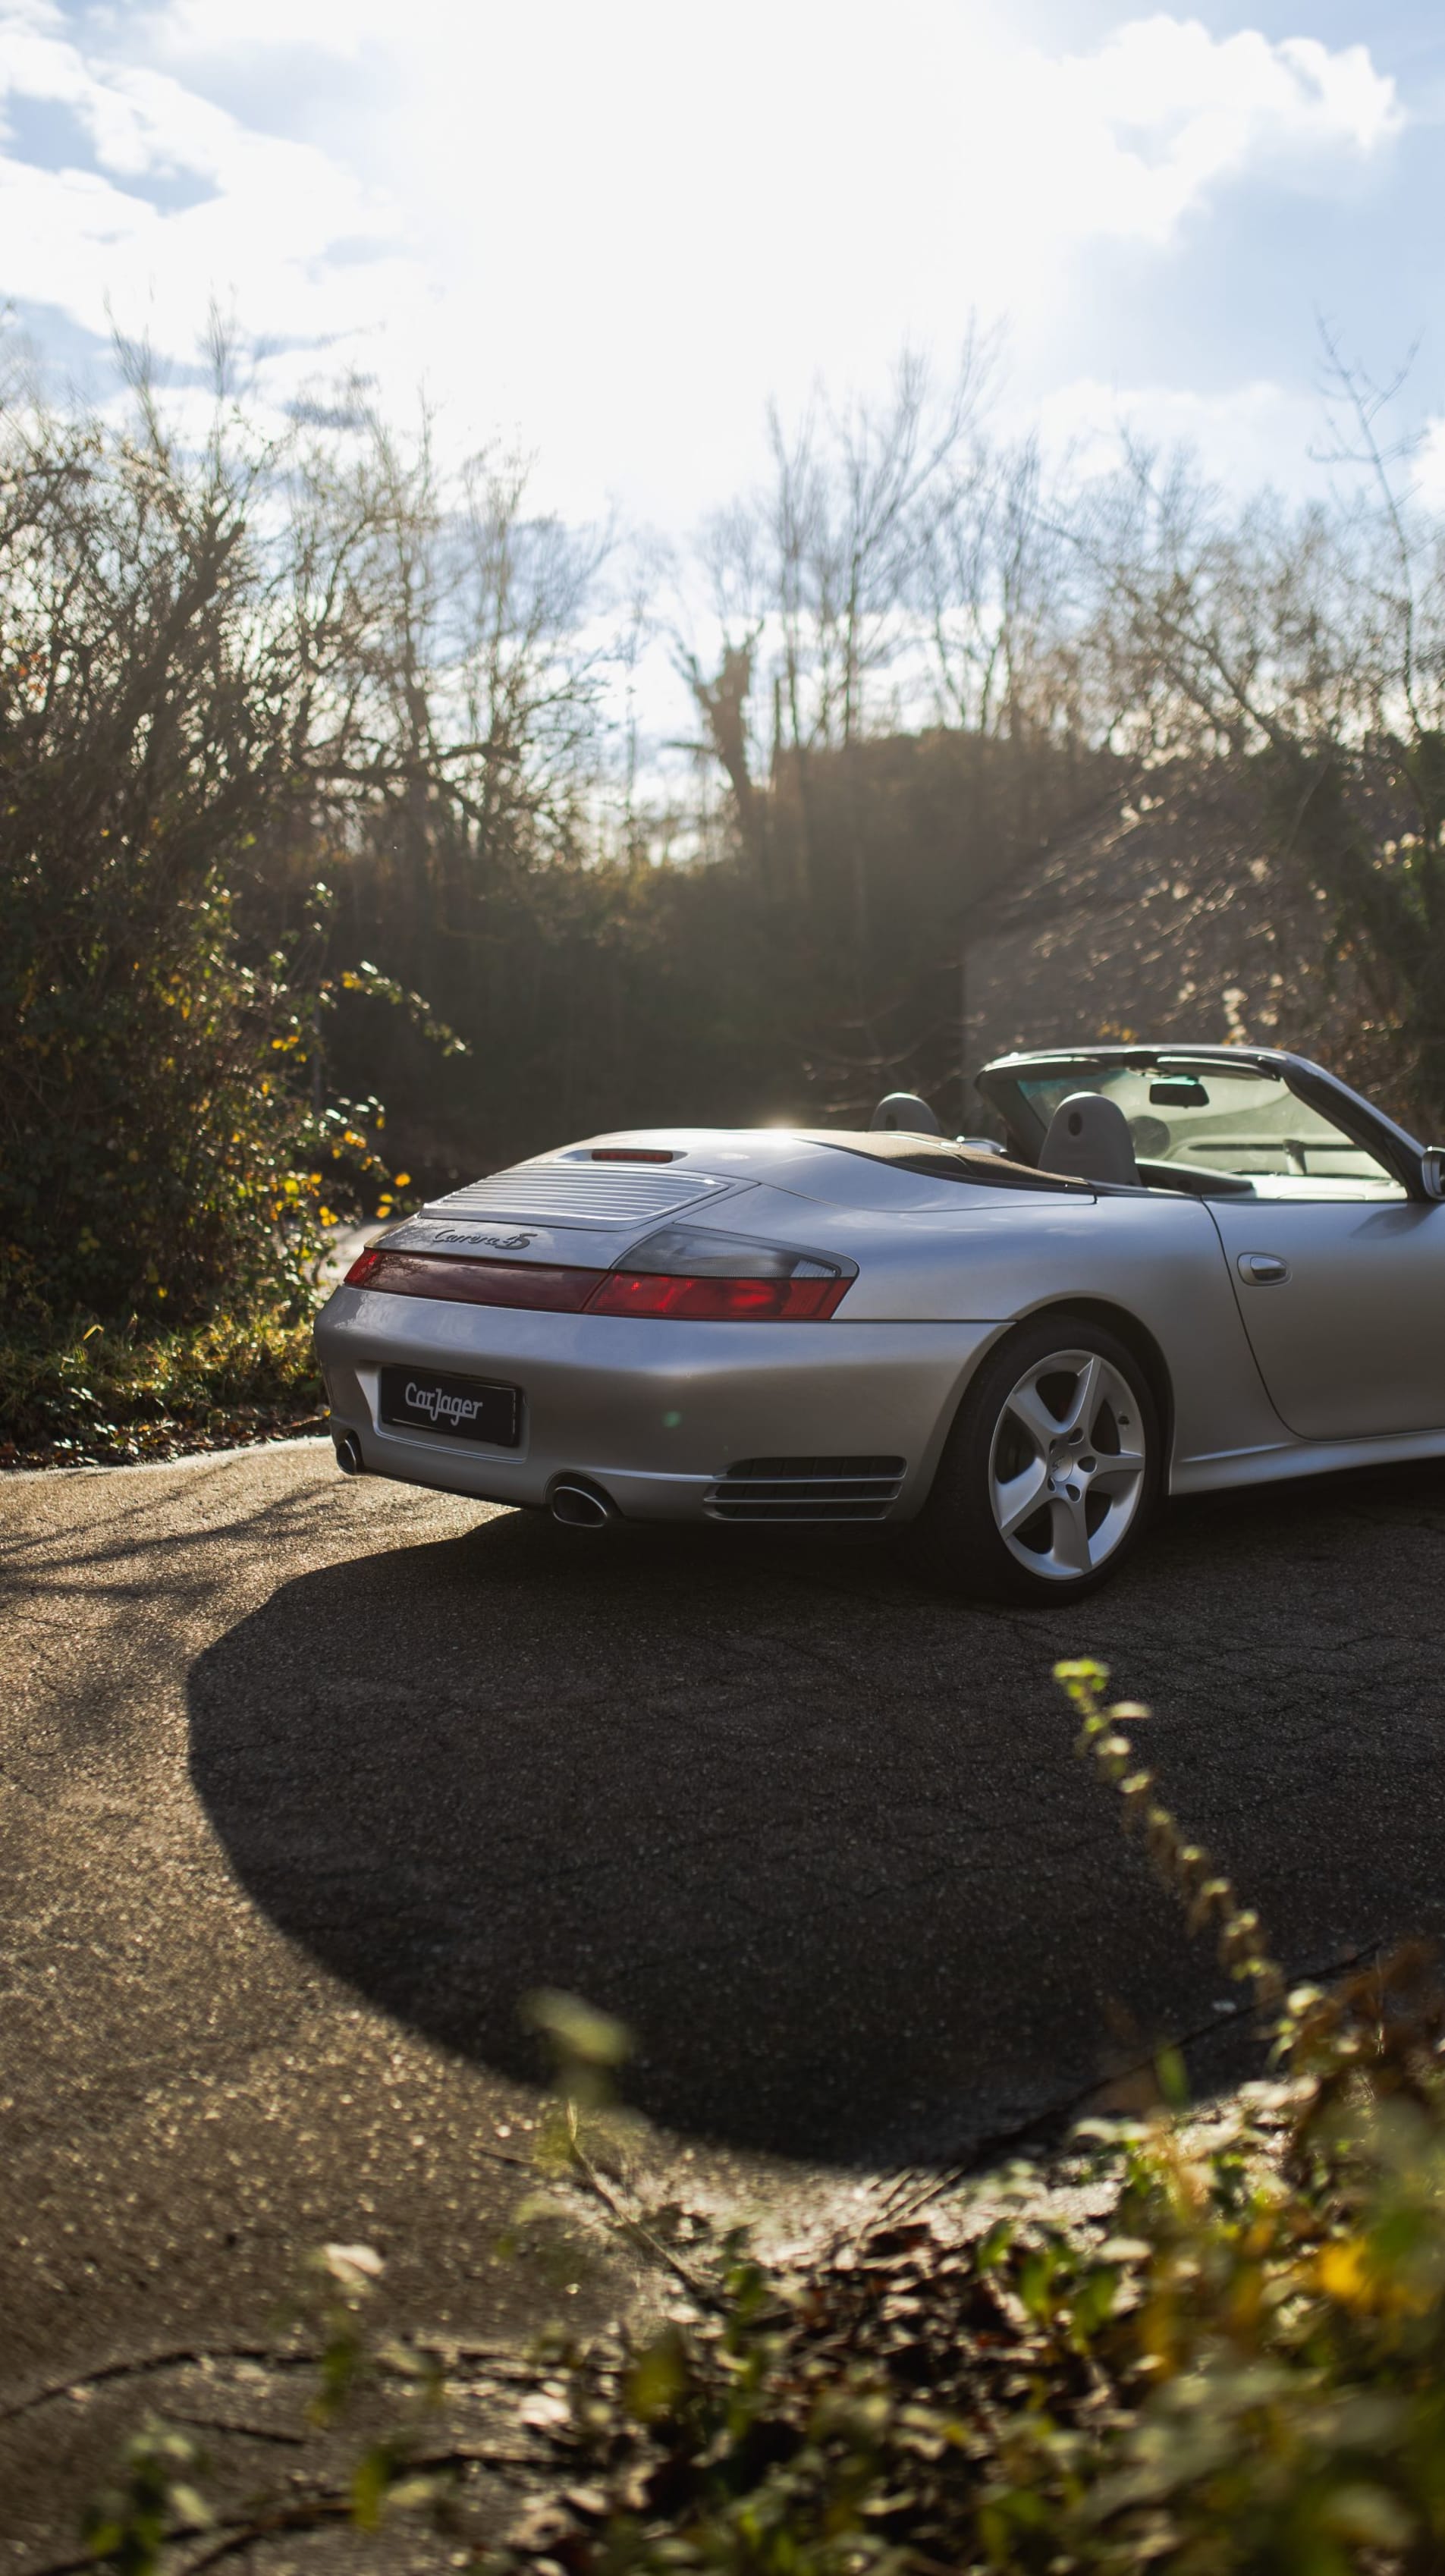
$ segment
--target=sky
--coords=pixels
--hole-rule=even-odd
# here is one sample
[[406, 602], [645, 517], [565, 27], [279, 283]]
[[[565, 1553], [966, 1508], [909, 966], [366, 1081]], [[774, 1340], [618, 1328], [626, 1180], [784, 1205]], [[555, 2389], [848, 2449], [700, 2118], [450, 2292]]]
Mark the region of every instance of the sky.
[[1306, 490], [1320, 475], [1320, 318], [1378, 375], [1417, 350], [1402, 402], [1423, 440], [1420, 474], [1445, 500], [1445, 270], [1439, 166], [1445, 134], [1445, 11], [1440, 0], [1275, 0], [1134, 12], [1088, 0], [558, 0], [0, 0], [0, 296], [57, 378], [106, 394], [111, 326], [141, 337], [183, 386], [213, 298], [257, 351], [258, 380], [279, 405], [355, 369], [401, 414], [424, 388], [458, 447], [496, 436], [538, 454], [539, 495], [571, 517], [608, 511], [679, 533], [758, 470], [768, 399], [796, 416], [815, 385], [876, 392], [905, 339], [950, 366], [974, 319], [999, 335], [995, 399], [1003, 427], [1039, 422], [1052, 444], [1101, 451], [1125, 420], [1148, 437], [1189, 441], [1224, 480]]

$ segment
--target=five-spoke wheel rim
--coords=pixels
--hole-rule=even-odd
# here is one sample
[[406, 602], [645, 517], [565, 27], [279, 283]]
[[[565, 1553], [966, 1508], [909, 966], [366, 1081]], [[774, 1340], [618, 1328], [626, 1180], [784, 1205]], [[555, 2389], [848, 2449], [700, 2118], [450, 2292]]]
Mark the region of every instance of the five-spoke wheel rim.
[[1032, 1364], [1018, 1380], [999, 1412], [989, 1458], [989, 1499], [998, 1533], [1015, 1560], [1039, 1577], [1066, 1583], [1095, 1572], [1114, 1555], [1136, 1516], [1144, 1490], [1147, 1463], [1145, 1426], [1137, 1397], [1120, 1371], [1095, 1351], [1063, 1349]]

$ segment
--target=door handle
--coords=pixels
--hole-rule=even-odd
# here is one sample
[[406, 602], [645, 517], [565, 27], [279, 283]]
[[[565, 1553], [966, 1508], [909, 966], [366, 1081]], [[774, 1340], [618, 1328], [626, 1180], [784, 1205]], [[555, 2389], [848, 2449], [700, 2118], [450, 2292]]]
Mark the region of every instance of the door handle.
[[1282, 1257], [1265, 1253], [1244, 1253], [1239, 1256], [1237, 1266], [1241, 1278], [1248, 1284], [1266, 1285], [1286, 1282], [1290, 1277], [1289, 1265]]

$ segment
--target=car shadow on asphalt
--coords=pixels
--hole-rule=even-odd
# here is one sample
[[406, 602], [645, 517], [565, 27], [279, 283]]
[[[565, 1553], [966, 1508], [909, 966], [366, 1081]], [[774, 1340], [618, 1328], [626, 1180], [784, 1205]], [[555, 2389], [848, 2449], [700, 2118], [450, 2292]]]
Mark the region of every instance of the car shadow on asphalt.
[[1445, 1797], [1435, 1622], [1445, 1498], [1435, 1469], [1179, 1506], [1118, 1582], [1068, 1614], [972, 1609], [925, 1589], [891, 1547], [703, 1530], [584, 1537], [511, 1513], [450, 1539], [370, 1554], [290, 1581], [197, 1661], [190, 1679], [193, 1779], [237, 1877], [280, 1930], [392, 2017], [513, 2076], [539, 2073], [519, 2005], [538, 1986], [562, 1987], [622, 2016], [636, 2036], [628, 2092], [662, 2125], [753, 2149], [845, 2163], [964, 2158], [1059, 2115], [1170, 2035], [1191, 2037], [1201, 2084], [1244, 2062], [1248, 2016], [1206, 1947], [1191, 1943], [1097, 1781], [1072, 1758], [1070, 1720], [1049, 1673], [1059, 1654], [1102, 1654], [1120, 1690], [1155, 1704], [1149, 1751], [1171, 1803], [1260, 1906], [1292, 1972], [1314, 1971], [1445, 1916]]

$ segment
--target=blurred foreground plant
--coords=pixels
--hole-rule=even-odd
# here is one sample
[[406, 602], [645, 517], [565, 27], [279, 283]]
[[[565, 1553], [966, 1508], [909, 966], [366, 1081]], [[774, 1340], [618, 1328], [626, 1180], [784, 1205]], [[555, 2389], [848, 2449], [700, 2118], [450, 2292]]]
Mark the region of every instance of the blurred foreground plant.
[[[83, 2533], [90, 2558], [121, 2576], [154, 2576], [166, 2566], [200, 2569], [340, 2530], [376, 2533], [400, 2516], [448, 2534], [459, 2477], [468, 2463], [486, 2455], [455, 2439], [438, 2420], [445, 2379], [437, 2358], [376, 2328], [367, 2307], [384, 2266], [367, 2244], [318, 2248], [307, 2260], [297, 2296], [279, 2324], [275, 2364], [304, 2362], [313, 2387], [305, 2418], [318, 2437], [342, 2429], [342, 2446], [274, 2486], [223, 2497], [216, 2489], [207, 2452], [183, 2426], [153, 2417], [125, 2445], [112, 2477], [85, 2517]], [[71, 2576], [79, 2561], [69, 2560], [41, 2576]], [[294, 2431], [271, 2437], [300, 2445]]]
[[1163, 2105], [1146, 2118], [1084, 2121], [1062, 2172], [1017, 2166], [954, 2197], [926, 2189], [891, 2222], [794, 2268], [734, 2260], [717, 2306], [578, 2372], [576, 2443], [607, 2507], [548, 2548], [575, 2576], [690, 2566], [740, 2576], [839, 2576], [877, 2569], [1117, 2570], [1155, 2563], [1190, 2571], [1418, 2571], [1445, 2567], [1445, 2107], [1439, 1999], [1419, 1950], [1351, 1979], [1333, 1995], [1286, 1987], [1256, 1914], [1175, 1821], [1125, 1730], [1149, 1715], [1135, 1703], [1104, 1704], [1105, 1668], [1076, 1662], [1057, 1671], [1082, 1720], [1078, 1748], [1112, 1785], [1195, 1930], [1212, 1930], [1225, 1968], [1271, 2019], [1275, 2075], [1201, 2114]]

